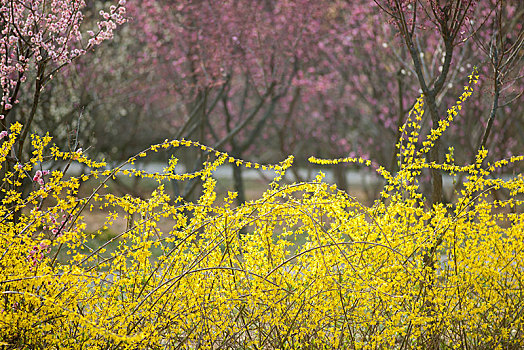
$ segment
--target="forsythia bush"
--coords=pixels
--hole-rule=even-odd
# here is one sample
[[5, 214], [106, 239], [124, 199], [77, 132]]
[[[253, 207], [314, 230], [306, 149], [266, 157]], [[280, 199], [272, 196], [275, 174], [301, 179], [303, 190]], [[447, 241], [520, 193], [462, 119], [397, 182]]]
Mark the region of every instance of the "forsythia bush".
[[[381, 197], [372, 207], [362, 205], [349, 195], [324, 182], [321, 172], [313, 182], [286, 184], [280, 181], [292, 162], [292, 157], [273, 167], [242, 161], [189, 140], [165, 141], [129, 160], [129, 164], [151, 152], [174, 147], [199, 147], [210, 155], [201, 172], [177, 175], [175, 158], [163, 173], [151, 174], [119, 168], [108, 171], [79, 152], [64, 153], [50, 146], [50, 137], [32, 136], [33, 154], [29, 163], [5, 167], [0, 214], [0, 348], [70, 349], [222, 349], [411, 349], [415, 348], [518, 349], [524, 346], [524, 218], [522, 198], [524, 179], [522, 174], [505, 181], [489, 175], [510, 162], [522, 162], [522, 156], [493, 163], [485, 162], [486, 152], [481, 150], [474, 165], [455, 166], [451, 149], [443, 164], [427, 164], [426, 154], [460, 109], [477, 77], [473, 75], [457, 105], [448, 111], [448, 116], [423, 141], [419, 133], [423, 111], [422, 98], [418, 100], [402, 130], [403, 135], [398, 146], [399, 172], [391, 175], [381, 167], [375, 168], [387, 181]], [[216, 198], [213, 170], [227, 161], [246, 167], [275, 169], [277, 176], [262, 197], [238, 207], [232, 206], [235, 194], [230, 192], [223, 201]], [[432, 167], [466, 179], [455, 203], [429, 206], [418, 189], [417, 179], [423, 170]], [[104, 189], [107, 179], [119, 175], [150, 177], [160, 181], [157, 189], [146, 199], [114, 195]], [[167, 196], [162, 180], [187, 180], [202, 178], [205, 191], [195, 204]], [[80, 162], [96, 170], [78, 177], [64, 177], [64, 171], [46, 172], [40, 168], [46, 153], [56, 161]], [[89, 211], [106, 213], [107, 218], [101, 230], [89, 231], [84, 217]], [[1, 146], [0, 161], [4, 164], [21, 126], [15, 123]], [[104, 232], [120, 219], [127, 227], [103, 242]], [[97, 180], [101, 184], [85, 197], [78, 194], [83, 182]], [[316, 164], [354, 162], [374, 165], [362, 159], [312, 160]], [[509, 194], [505, 200], [490, 200], [491, 190], [504, 190]], [[21, 186], [30, 179], [34, 190], [23, 196]], [[167, 220], [173, 224], [171, 229], [161, 233], [159, 225]]]

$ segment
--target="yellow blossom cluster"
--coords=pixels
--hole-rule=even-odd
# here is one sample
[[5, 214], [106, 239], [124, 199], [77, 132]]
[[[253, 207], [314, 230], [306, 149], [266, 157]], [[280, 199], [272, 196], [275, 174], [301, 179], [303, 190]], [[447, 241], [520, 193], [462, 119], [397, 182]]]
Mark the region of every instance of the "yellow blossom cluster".
[[438, 125], [433, 127], [430, 132], [426, 140], [422, 142], [423, 148], [419, 153], [427, 153], [433, 146], [435, 141], [444, 133], [451, 123], [461, 110], [465, 101], [472, 95], [473, 91], [473, 85], [477, 84], [479, 79], [477, 68], [475, 67], [473, 72], [468, 76], [469, 80], [467, 85], [464, 87], [464, 91], [454, 106], [447, 110], [447, 118], [439, 120]]

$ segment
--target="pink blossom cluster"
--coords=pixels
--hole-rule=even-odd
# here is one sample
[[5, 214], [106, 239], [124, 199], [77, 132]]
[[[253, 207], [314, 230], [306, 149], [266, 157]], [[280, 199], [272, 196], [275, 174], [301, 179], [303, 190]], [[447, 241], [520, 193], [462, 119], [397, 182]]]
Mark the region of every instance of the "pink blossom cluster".
[[54, 236], [58, 237], [62, 234], [61, 231], [64, 226], [71, 218], [71, 214], [67, 213], [62, 214], [61, 220], [57, 219], [57, 218], [56, 214], [50, 213], [50, 223], [45, 223], [43, 227], [44, 230], [49, 229]]
[[32, 264], [34, 268], [38, 263], [40, 261], [43, 259], [45, 253], [49, 253], [50, 249], [48, 243], [43, 241], [39, 243], [39, 244], [32, 247], [28, 254], [28, 259]]
[[48, 175], [50, 171], [46, 170], [40, 171], [42, 170], [37, 170], [33, 178], [33, 182], [35, 182], [42, 186], [44, 185], [44, 181], [43, 176]]
[[126, 0], [120, 0], [118, 6], [111, 5], [108, 12], [100, 9], [99, 15], [104, 19], [97, 23], [98, 29], [96, 33], [93, 31], [89, 31], [87, 32], [90, 37], [88, 44], [88, 48], [98, 45], [104, 41], [108, 40], [113, 38], [113, 33], [117, 26], [126, 23], [126, 16]]

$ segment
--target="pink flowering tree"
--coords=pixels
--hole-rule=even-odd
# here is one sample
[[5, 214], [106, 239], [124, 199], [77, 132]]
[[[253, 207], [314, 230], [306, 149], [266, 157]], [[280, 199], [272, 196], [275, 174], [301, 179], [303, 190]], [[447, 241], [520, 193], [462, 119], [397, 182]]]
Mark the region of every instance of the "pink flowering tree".
[[[524, 47], [524, 6], [523, 2], [501, 1], [491, 1], [491, 8], [481, 8], [480, 18], [485, 20], [480, 29], [474, 32], [475, 48], [481, 52], [486, 62], [483, 67], [483, 73], [487, 78], [488, 89], [492, 97], [488, 117], [481, 118], [482, 130], [476, 144], [476, 149], [491, 147], [504, 156], [509, 156], [512, 149], [511, 144], [517, 144], [518, 136], [523, 130], [523, 120], [514, 121], [514, 115], [522, 114], [522, 98], [524, 91], [523, 81], [524, 73], [524, 68], [522, 51]], [[506, 129], [513, 129], [518, 132], [514, 135], [508, 133], [504, 134], [500, 131]], [[517, 152], [524, 152], [524, 145], [520, 144], [520, 148]], [[506, 148], [505, 152], [496, 146]], [[487, 143], [491, 136], [491, 144]], [[510, 144], [506, 144], [506, 140], [510, 140]]]
[[[497, 109], [501, 83], [500, 64], [498, 52], [502, 51], [505, 56], [505, 67], [507, 71], [514, 70], [516, 61], [515, 56], [522, 48], [522, 25], [501, 15], [512, 13], [522, 16], [520, 6], [511, 2], [466, 0], [452, 2], [435, 0], [421, 1], [387, 0], [389, 1], [375, 1], [388, 16], [398, 32], [411, 61], [410, 65], [425, 100], [430, 117], [431, 125], [436, 126], [445, 115], [441, 107], [446, 101], [447, 94], [453, 86], [453, 76], [460, 68], [461, 60], [468, 60], [481, 64], [487, 59], [489, 63], [482, 65], [485, 71], [489, 69], [494, 71], [493, 100], [490, 120], [477, 147], [485, 147]], [[432, 203], [441, 202], [443, 198], [441, 173], [434, 168], [431, 172], [432, 190]], [[482, 45], [482, 41], [492, 42], [490, 51], [484, 48], [480, 55], [473, 53], [467, 44], [476, 35], [478, 44]], [[429, 154], [429, 161], [436, 163], [441, 161], [441, 142], [438, 138]], [[500, 37], [510, 38], [517, 41], [516, 45], [506, 45]], [[518, 83], [518, 74], [512, 74], [512, 85]], [[517, 71], [521, 70], [522, 65], [517, 65]], [[498, 36], [500, 40], [494, 40]]]
[[[322, 4], [316, 1], [306, 0], [291, 2], [284, 1], [252, 2], [217, 2], [195, 1], [182, 2], [174, 6], [170, 1], [150, 0], [133, 5], [130, 10], [136, 21], [136, 29], [145, 46], [139, 62], [148, 66], [155, 74], [155, 86], [145, 86], [143, 92], [154, 88], [154, 94], [143, 95], [158, 102], [155, 107], [160, 110], [168, 103], [177, 104], [182, 108], [172, 115], [174, 137], [189, 137], [228, 151], [234, 156], [243, 158], [249, 155], [250, 150], [277, 115], [276, 111], [283, 98], [287, 96], [300, 63], [313, 54], [309, 50], [312, 41], [317, 41], [317, 27], [324, 14], [321, 10]], [[234, 176], [240, 202], [244, 201], [243, 196], [240, 168], [234, 167]]]
[[[397, 135], [398, 114], [397, 110], [398, 82], [399, 60], [386, 50], [395, 38], [390, 26], [377, 26], [376, 23], [384, 20], [377, 6], [366, 1], [326, 3], [324, 15], [326, 19], [317, 29], [319, 33], [317, 41], [311, 43], [309, 51], [314, 53], [310, 59], [301, 63], [300, 68], [293, 82], [295, 93], [291, 94], [282, 113], [287, 117], [281, 118], [276, 130], [282, 153], [303, 153], [306, 159], [310, 153], [325, 157], [342, 157], [359, 155], [368, 158], [372, 158], [381, 164], [390, 164]], [[346, 189], [344, 167], [338, 166], [333, 169], [340, 187]], [[400, 98], [404, 106], [408, 106], [409, 100], [413, 95], [402, 82]]]
[[160, 142], [172, 136], [168, 131], [171, 126], [170, 121], [165, 115], [163, 109], [159, 104], [162, 100], [143, 98], [149, 94], [154, 97], [154, 85], [144, 92], [144, 81], [151, 81], [151, 73], [146, 69], [135, 69], [138, 65], [130, 64], [141, 48], [138, 42], [130, 33], [131, 27], [127, 24], [116, 32], [111, 42], [100, 46], [95, 51], [81, 57], [64, 68], [59, 76], [48, 83], [45, 95], [41, 98], [33, 126], [39, 132], [51, 131], [56, 142], [72, 150], [79, 145], [94, 159], [104, 159], [116, 162], [126, 160], [151, 144]]
[[65, 1], [19, 0], [2, 0], [0, 10], [0, 75], [1, 93], [0, 108], [1, 130], [7, 132], [11, 123], [20, 122], [23, 126], [19, 139], [12, 153], [11, 164], [23, 161], [24, 153], [24, 144], [38, 110], [40, 101], [52, 79], [65, 67], [94, 48], [104, 41], [112, 38], [114, 30], [125, 22], [126, 0], [116, 1], [105, 9], [100, 10], [93, 26], [86, 28], [85, 15], [93, 6], [94, 2], [87, 2], [83, 0]]

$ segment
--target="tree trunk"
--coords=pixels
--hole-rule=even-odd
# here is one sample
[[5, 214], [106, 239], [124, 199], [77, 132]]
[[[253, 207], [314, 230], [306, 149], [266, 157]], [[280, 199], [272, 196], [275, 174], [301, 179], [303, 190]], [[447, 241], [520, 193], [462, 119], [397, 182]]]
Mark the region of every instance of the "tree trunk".
[[[239, 206], [243, 205], [246, 201], [244, 181], [243, 182], [242, 172], [243, 170], [241, 166], [238, 166], [234, 163], [232, 163], [233, 177], [233, 182], [235, 192], [237, 192], [237, 205]], [[242, 152], [238, 148], [235, 142], [229, 142], [232, 146], [232, 150], [231, 155], [237, 159], [242, 159]]]

